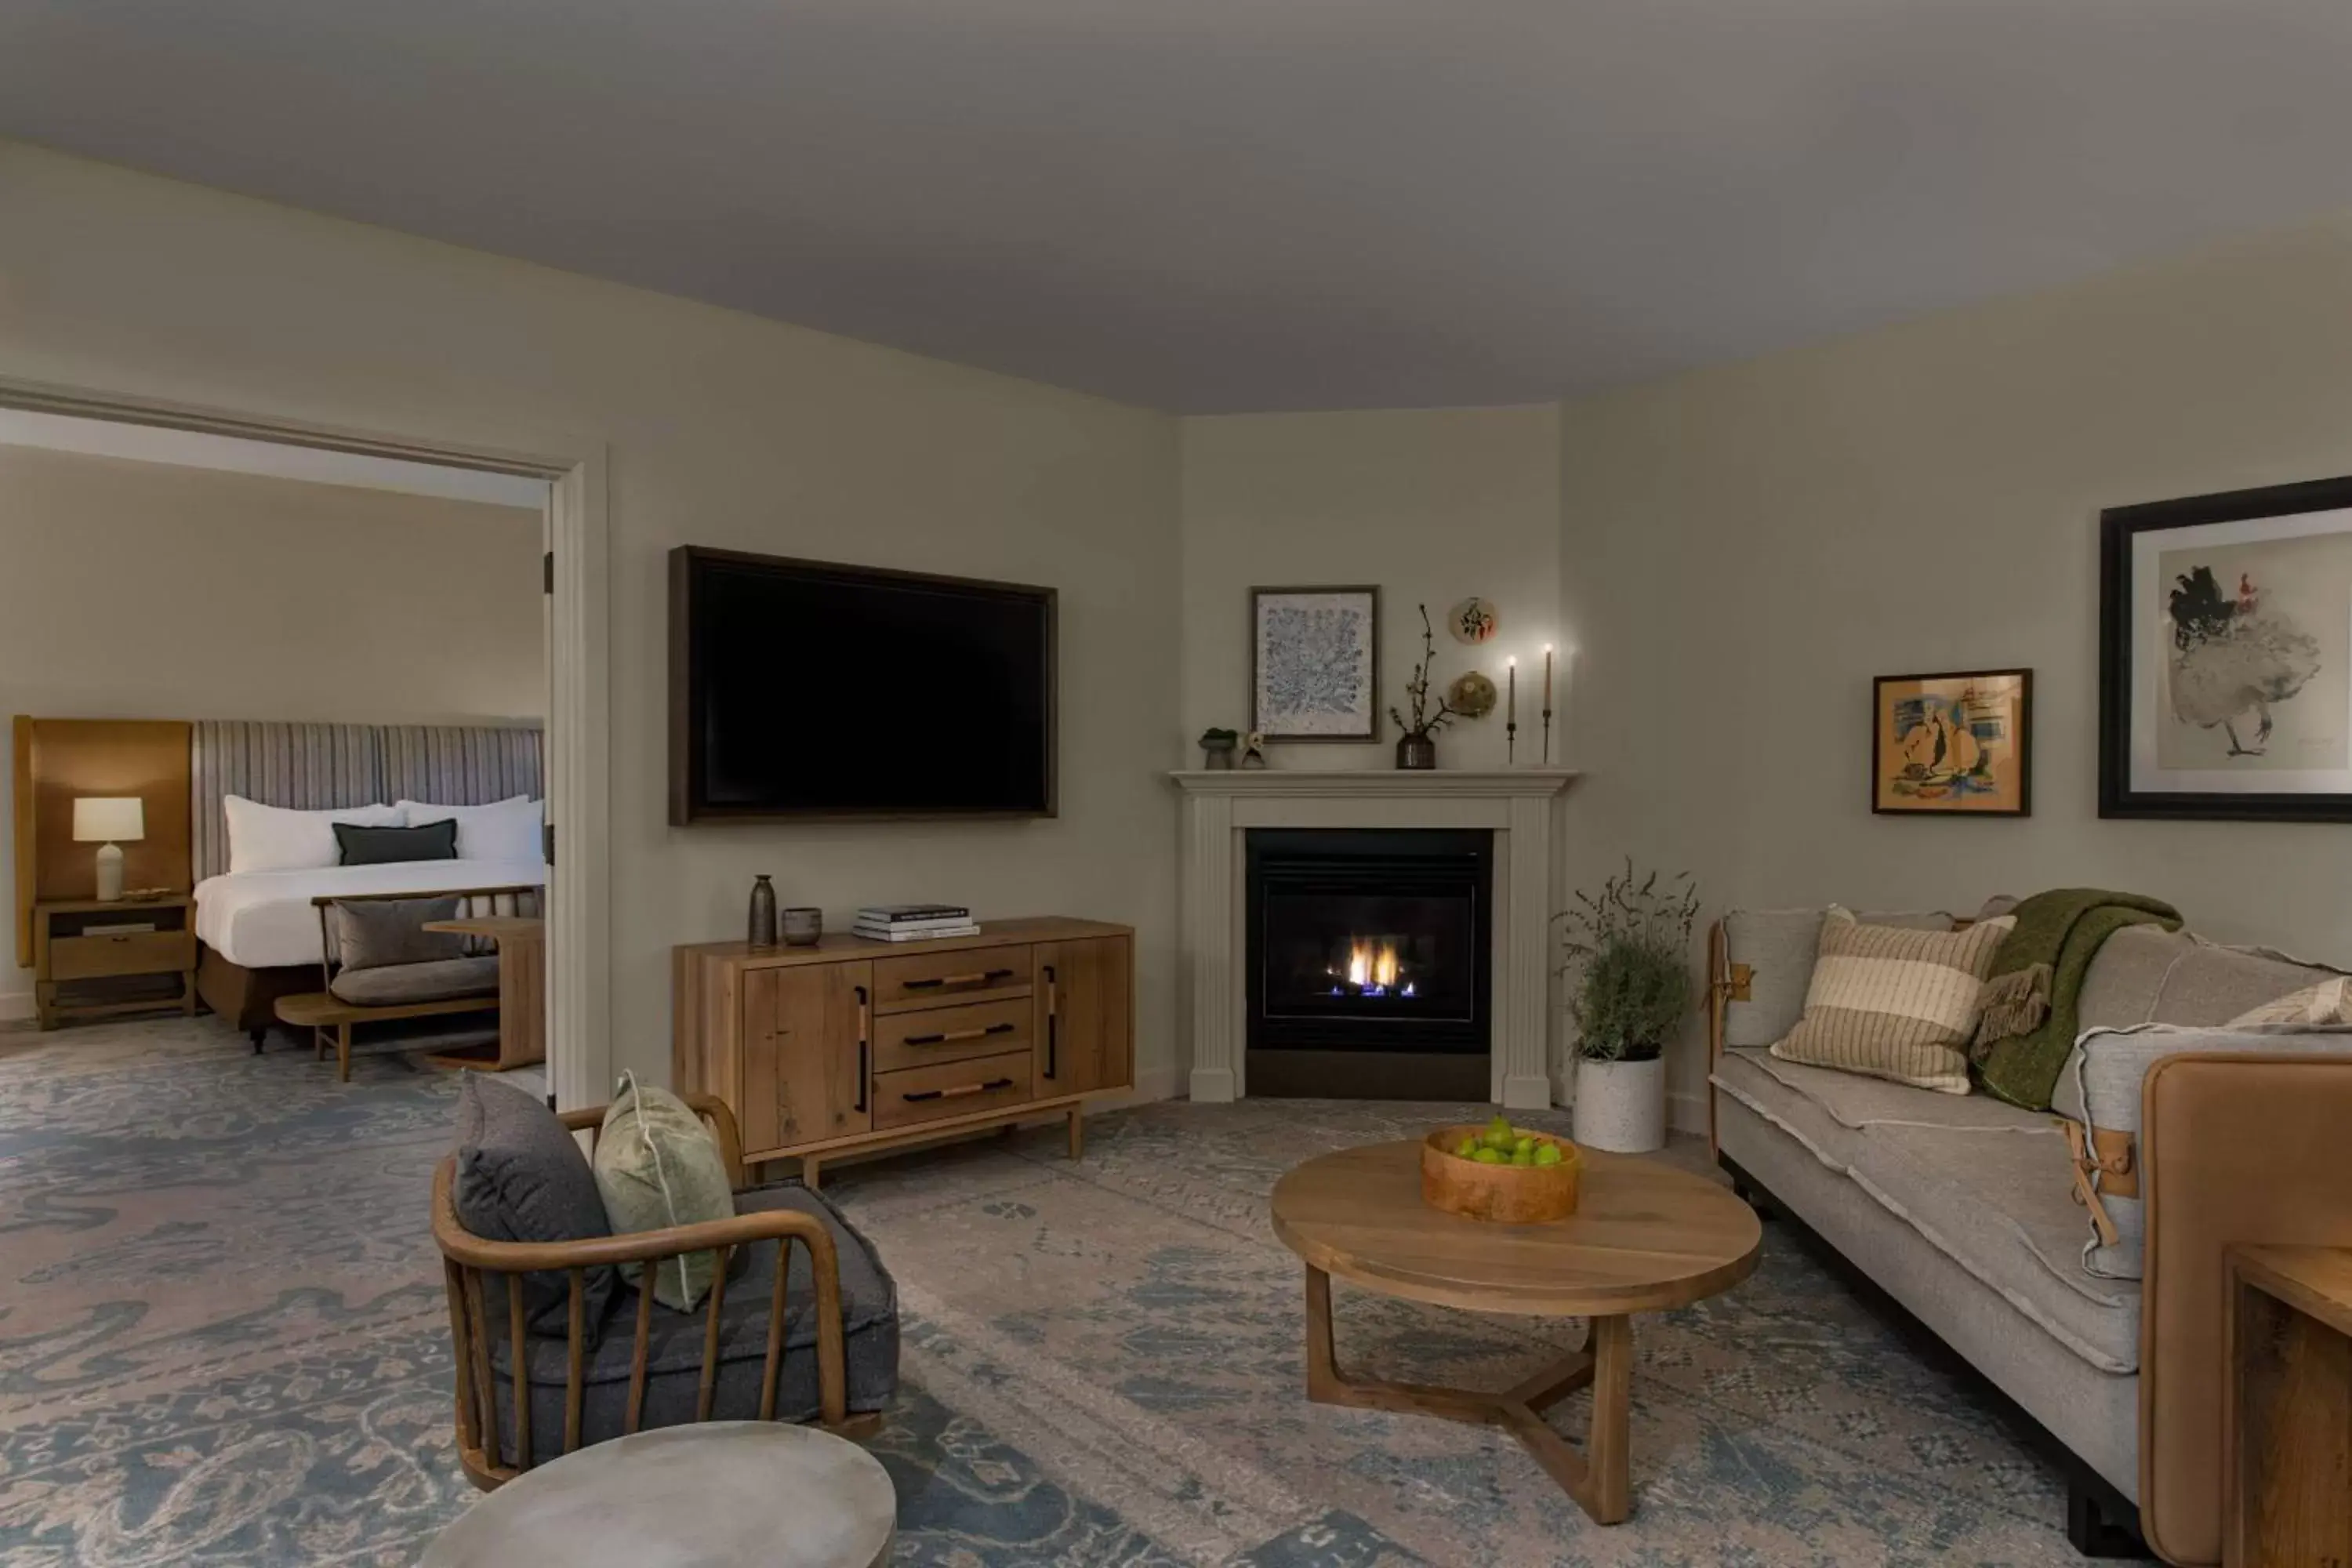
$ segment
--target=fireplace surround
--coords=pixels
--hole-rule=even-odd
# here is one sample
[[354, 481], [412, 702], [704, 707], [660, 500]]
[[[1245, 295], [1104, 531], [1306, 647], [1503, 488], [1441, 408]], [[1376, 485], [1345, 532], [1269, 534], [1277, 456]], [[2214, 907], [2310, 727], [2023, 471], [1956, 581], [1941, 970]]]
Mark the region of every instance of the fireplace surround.
[[1246, 834], [1254, 828], [1479, 829], [1490, 839], [1491, 882], [1486, 934], [1488, 1032], [1485, 1091], [1468, 1096], [1517, 1109], [1553, 1104], [1550, 916], [1557, 904], [1560, 797], [1578, 775], [1566, 770], [1528, 768], [1505, 770], [1362, 771], [1253, 770], [1175, 772], [1171, 778], [1182, 795], [1181, 959], [1192, 1099], [1225, 1101], [1264, 1089], [1254, 1079], [1246, 1044]]

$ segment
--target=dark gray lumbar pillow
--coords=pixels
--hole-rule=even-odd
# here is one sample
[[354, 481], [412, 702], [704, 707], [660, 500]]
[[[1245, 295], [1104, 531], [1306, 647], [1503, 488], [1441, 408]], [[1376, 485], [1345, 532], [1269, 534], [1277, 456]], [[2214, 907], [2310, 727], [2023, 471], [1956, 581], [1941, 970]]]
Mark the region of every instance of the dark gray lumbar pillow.
[[331, 824], [338, 844], [341, 865], [358, 865], [456, 859], [457, 822], [453, 819], [415, 826], [376, 826], [345, 823]]
[[[543, 1103], [518, 1088], [467, 1071], [460, 1081], [453, 1203], [465, 1229], [488, 1241], [553, 1242], [604, 1237], [612, 1234], [593, 1173], [572, 1136]], [[530, 1331], [559, 1334], [568, 1332], [569, 1278], [563, 1271], [549, 1271], [524, 1276], [524, 1305]], [[585, 1269], [583, 1296], [589, 1343], [594, 1342], [616, 1279], [613, 1268]], [[499, 1301], [489, 1300], [492, 1318], [505, 1321]], [[488, 1280], [490, 1297], [502, 1296], [496, 1280]]]
[[425, 923], [456, 919], [461, 900], [453, 897], [340, 901], [327, 907], [334, 935], [336, 954], [341, 969], [349, 971], [457, 959], [465, 956], [466, 937], [459, 933], [426, 931]]

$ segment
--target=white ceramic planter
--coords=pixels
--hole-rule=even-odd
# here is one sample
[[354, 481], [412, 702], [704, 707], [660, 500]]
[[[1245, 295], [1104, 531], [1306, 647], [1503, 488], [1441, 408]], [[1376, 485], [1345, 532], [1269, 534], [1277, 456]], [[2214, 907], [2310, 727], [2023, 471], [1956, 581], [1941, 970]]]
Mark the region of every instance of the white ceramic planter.
[[1572, 1115], [1574, 1141], [1607, 1152], [1639, 1153], [1663, 1149], [1665, 1140], [1665, 1107], [1663, 1058], [1639, 1061], [1577, 1060]]

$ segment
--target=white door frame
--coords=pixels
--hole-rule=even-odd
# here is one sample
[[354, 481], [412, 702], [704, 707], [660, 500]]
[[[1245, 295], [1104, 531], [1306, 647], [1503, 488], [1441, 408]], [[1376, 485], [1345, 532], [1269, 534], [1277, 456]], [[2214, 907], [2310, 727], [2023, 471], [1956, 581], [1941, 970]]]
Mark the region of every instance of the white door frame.
[[605, 448], [602, 439], [535, 434], [516, 448], [325, 426], [289, 417], [194, 406], [0, 377], [0, 408], [78, 416], [542, 479], [551, 483], [550, 530], [554, 557], [551, 700], [544, 739], [545, 787], [555, 834], [555, 868], [549, 899], [549, 1084], [562, 1108], [598, 1103], [607, 1098], [612, 1065], [609, 862], [610, 601]]

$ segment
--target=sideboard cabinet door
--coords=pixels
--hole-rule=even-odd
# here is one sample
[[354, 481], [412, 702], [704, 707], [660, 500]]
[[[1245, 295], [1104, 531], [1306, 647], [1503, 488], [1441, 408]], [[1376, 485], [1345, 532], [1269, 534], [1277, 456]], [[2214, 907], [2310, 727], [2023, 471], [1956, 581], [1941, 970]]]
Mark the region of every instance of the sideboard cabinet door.
[[743, 975], [741, 1134], [747, 1152], [781, 1149], [866, 1132], [872, 1129], [871, 1073], [872, 963], [868, 961], [759, 969]]
[[1130, 939], [1121, 936], [1039, 943], [1033, 950], [1038, 1020], [1035, 1041], [1035, 1096], [1040, 1099], [1131, 1086], [1131, 998]]

